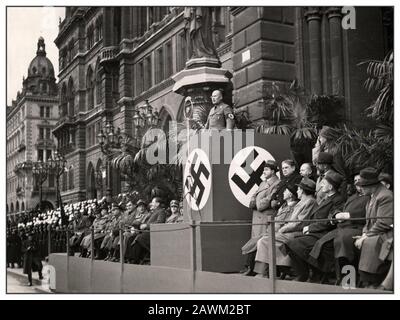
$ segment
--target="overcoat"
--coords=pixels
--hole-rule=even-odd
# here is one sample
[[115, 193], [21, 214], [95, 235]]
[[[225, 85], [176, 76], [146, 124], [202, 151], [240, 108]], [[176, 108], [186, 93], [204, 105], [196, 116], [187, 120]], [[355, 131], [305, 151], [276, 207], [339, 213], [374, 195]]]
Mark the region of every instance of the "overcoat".
[[276, 210], [271, 208], [271, 200], [275, 192], [276, 188], [280, 181], [278, 177], [275, 175], [270, 178], [266, 180], [261, 183], [258, 189], [253, 195], [250, 202], [250, 208], [254, 209], [253, 210], [251, 239], [242, 247], [242, 254], [247, 254], [254, 251], [256, 248], [256, 244], [259, 238], [267, 232], [267, 217], [275, 214]]
[[[309, 262], [316, 267], [322, 267], [322, 271], [329, 271], [330, 267], [334, 265], [334, 258], [345, 258], [351, 262], [354, 262], [354, 236], [361, 235], [363, 226], [365, 224], [365, 220], [344, 220], [341, 222], [337, 223], [337, 227], [323, 236], [323, 237], [316, 242], [310, 254]], [[369, 200], [369, 196], [355, 194], [347, 200], [342, 210], [337, 209], [331, 217], [335, 217], [335, 214], [339, 212], [350, 212], [350, 218], [365, 218], [366, 213], [365, 208], [366, 204]], [[319, 261], [320, 255], [324, 245], [330, 241], [334, 241], [334, 253], [328, 261]], [[330, 255], [324, 255], [325, 260]]]
[[[314, 245], [318, 239], [322, 238], [324, 235], [335, 227], [330, 221], [323, 221], [307, 222], [305, 221], [301, 227], [308, 226], [308, 234], [299, 235], [294, 238], [289, 240], [286, 244], [289, 248], [299, 256], [307, 260], [309, 256], [309, 253]], [[343, 201], [341, 195], [337, 193], [325, 198], [311, 213], [309, 219], [314, 220], [322, 219], [326, 219], [335, 212], [335, 210], [343, 207]]]
[[23, 241], [22, 246], [22, 251], [24, 255], [23, 258], [23, 272], [24, 274], [28, 274], [33, 271], [42, 271], [43, 265], [42, 267], [42, 263], [38, 254], [38, 247], [36, 241], [27, 239]]
[[[366, 206], [366, 216], [367, 220], [362, 232], [368, 236], [363, 242], [361, 249], [361, 252], [359, 264], [359, 270], [370, 273], [379, 273], [379, 267], [384, 263], [379, 257], [383, 243], [388, 239], [393, 237], [393, 227], [392, 229], [394, 212], [393, 203], [393, 193], [382, 185], [379, 185], [376, 191], [372, 194], [370, 199]], [[385, 218], [383, 219], [369, 219], [371, 218]]]
[[[288, 222], [283, 225], [276, 234], [275, 238], [276, 248], [276, 264], [279, 266], [290, 266], [291, 264], [290, 258], [285, 249], [285, 243], [290, 239], [302, 234], [301, 221], [297, 222], [291, 221], [293, 222]], [[315, 207], [316, 205], [316, 200], [310, 196], [301, 199], [294, 207], [290, 217], [286, 220], [298, 220], [307, 219]], [[255, 260], [260, 262], [269, 263], [269, 238], [267, 234], [257, 241], [257, 251]]]

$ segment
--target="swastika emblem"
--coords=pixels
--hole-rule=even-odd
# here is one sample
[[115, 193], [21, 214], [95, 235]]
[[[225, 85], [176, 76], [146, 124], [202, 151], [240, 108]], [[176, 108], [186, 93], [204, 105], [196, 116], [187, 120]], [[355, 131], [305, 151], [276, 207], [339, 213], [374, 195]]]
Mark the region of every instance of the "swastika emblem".
[[210, 194], [211, 186], [211, 168], [209, 160], [206, 154], [202, 149], [196, 149], [192, 151], [187, 160], [184, 172], [184, 191], [185, 197], [192, 210], [201, 210], [206, 204]]
[[249, 207], [251, 198], [254, 193], [257, 190], [263, 179], [263, 170], [265, 162], [269, 160], [275, 160], [273, 156], [269, 152], [262, 148], [254, 146], [247, 147], [239, 151], [234, 157], [230, 165], [229, 172], [229, 184], [232, 192], [238, 201], [245, 206]]

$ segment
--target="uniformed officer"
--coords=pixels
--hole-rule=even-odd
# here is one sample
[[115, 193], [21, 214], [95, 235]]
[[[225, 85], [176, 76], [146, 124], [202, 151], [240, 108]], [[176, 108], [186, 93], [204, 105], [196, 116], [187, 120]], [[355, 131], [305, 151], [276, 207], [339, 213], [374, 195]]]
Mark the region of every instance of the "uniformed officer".
[[214, 106], [210, 111], [208, 117], [205, 127], [205, 129], [216, 129], [220, 130], [222, 129], [233, 130], [235, 123], [235, 119], [232, 107], [222, 102], [222, 93], [219, 89], [212, 92], [211, 100]]

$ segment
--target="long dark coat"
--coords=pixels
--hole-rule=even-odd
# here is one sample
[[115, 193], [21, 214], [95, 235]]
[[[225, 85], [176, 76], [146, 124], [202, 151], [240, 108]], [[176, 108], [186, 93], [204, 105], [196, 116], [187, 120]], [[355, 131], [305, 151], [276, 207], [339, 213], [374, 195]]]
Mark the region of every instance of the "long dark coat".
[[23, 274], [27, 274], [33, 271], [41, 271], [43, 267], [42, 264], [38, 251], [38, 246], [35, 240], [30, 240], [29, 238], [25, 240], [24, 240], [22, 244], [22, 252], [24, 253], [23, 260]]
[[[331, 271], [335, 263], [334, 258], [345, 258], [351, 262], [354, 262], [355, 250], [353, 236], [361, 235], [365, 220], [359, 220], [353, 221], [345, 220], [342, 222], [338, 223], [336, 228], [326, 234], [316, 242], [310, 254], [309, 263], [325, 272]], [[355, 194], [348, 199], [344, 206], [343, 210], [337, 210], [333, 215], [341, 211], [350, 213], [350, 218], [365, 218], [366, 213], [365, 208], [366, 204], [369, 200], [369, 196]], [[328, 247], [324, 245], [333, 240], [333, 253], [330, 249], [332, 245]], [[330, 251], [325, 254], [320, 253], [324, 251]]]
[[12, 263], [20, 263], [21, 259], [21, 249], [22, 243], [21, 239], [18, 234], [14, 233], [8, 237], [7, 242], [7, 262]]
[[[359, 265], [359, 270], [362, 271], [374, 274], [379, 273], [380, 268], [384, 262], [378, 258], [379, 257], [383, 243], [388, 239], [393, 238], [393, 217], [394, 213], [393, 200], [393, 193], [382, 185], [379, 185], [376, 191], [371, 196], [370, 200], [367, 204], [366, 209], [366, 216], [367, 220], [363, 230], [367, 237], [362, 244]], [[369, 220], [368, 218], [376, 218], [381, 217], [386, 219], [373, 219]]]
[[[146, 223], [148, 227], [144, 230], [149, 231], [150, 229], [150, 224], [152, 224], [165, 223], [166, 219], [166, 214], [165, 209], [161, 208], [158, 208], [154, 210], [154, 211], [149, 217]], [[150, 250], [150, 232], [143, 232], [138, 235], [134, 241], [139, 242], [142, 246], [148, 250]]]
[[[309, 226], [309, 233], [305, 235], [301, 235], [289, 240], [286, 244], [288, 248], [294, 252], [300, 257], [304, 260], [307, 260], [312, 249], [315, 243], [327, 233], [335, 227], [330, 221], [317, 221], [315, 222], [304, 222], [302, 227]], [[343, 201], [341, 196], [337, 193], [333, 195], [324, 199], [319, 206], [316, 207], [311, 214], [309, 219], [326, 219], [330, 217], [335, 211], [335, 210], [343, 207]]]

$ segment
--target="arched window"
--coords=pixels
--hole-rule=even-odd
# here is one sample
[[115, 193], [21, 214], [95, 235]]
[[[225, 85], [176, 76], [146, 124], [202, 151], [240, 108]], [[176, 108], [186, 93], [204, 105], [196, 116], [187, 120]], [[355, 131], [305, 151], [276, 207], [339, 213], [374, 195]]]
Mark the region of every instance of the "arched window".
[[92, 25], [87, 28], [87, 50], [88, 50], [93, 46], [94, 42], [94, 36], [93, 27]]
[[19, 208], [19, 203], [17, 200], [16, 205], [16, 212], [19, 212], [20, 206]]
[[67, 89], [65, 83], [63, 83], [61, 88], [60, 99], [60, 111], [59, 109], [60, 117], [61, 117], [65, 116], [67, 113]]
[[75, 98], [74, 87], [72, 78], [70, 78], [68, 83], [67, 100], [68, 110], [68, 114], [69, 116], [73, 116], [74, 114], [74, 106]]
[[25, 205], [23, 201], [21, 204], [21, 211], [25, 211]]
[[101, 73], [99, 65], [99, 59], [96, 64], [96, 101], [96, 105], [100, 104], [102, 101], [102, 92]]
[[100, 41], [103, 37], [103, 18], [104, 17], [100, 16], [97, 21], [98, 37]]
[[94, 80], [92, 68], [89, 66], [87, 73], [86, 81], [87, 93], [87, 109], [89, 110], [93, 108], [94, 106]]
[[69, 190], [74, 189], [74, 171], [73, 166], [70, 166], [69, 170], [68, 171], [68, 179], [69, 181], [68, 180]]
[[11, 208], [10, 206], [11, 209], [10, 210], [12, 214], [14, 211], [14, 206], [12, 202], [11, 204]]

